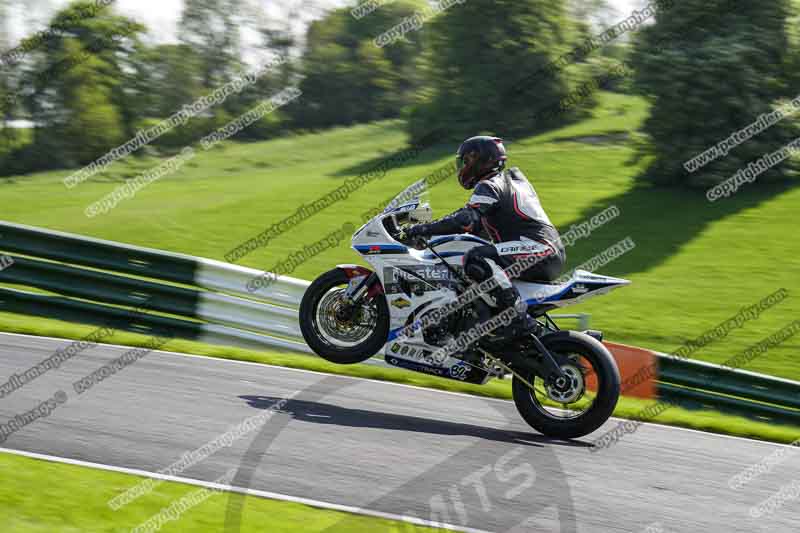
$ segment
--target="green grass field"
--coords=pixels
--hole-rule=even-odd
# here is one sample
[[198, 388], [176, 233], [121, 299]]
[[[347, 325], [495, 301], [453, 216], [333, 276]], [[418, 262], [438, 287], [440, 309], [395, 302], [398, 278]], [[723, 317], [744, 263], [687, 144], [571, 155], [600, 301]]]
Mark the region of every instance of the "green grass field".
[[[349, 533], [397, 532], [404, 531], [434, 532], [438, 530], [374, 518], [314, 508], [304, 505], [222, 492], [198, 493], [207, 489], [179, 483], [165, 482], [155, 487], [152, 493], [145, 495], [116, 511], [106, 505], [110, 499], [133, 487], [143, 479], [137, 476], [57, 463], [0, 453], [0, 469], [5, 473], [0, 488], [0, 512], [5, 516], [2, 531], [12, 533], [116, 533], [133, 530], [166, 509], [188, 509], [165, 523], [158, 531], [165, 533], [213, 531], [224, 531], [227, 509], [241, 510], [240, 533], [251, 533], [267, 531], [271, 533], [296, 532], [300, 523], [304, 532]], [[185, 502], [199, 502], [195, 505], [177, 505], [183, 498]]]
[[[554, 223], [563, 231], [614, 204], [622, 215], [568, 250], [570, 268], [630, 235], [637, 247], [599, 271], [634, 280], [630, 287], [570, 309], [592, 314], [592, 326], [605, 331], [608, 339], [669, 352], [782, 286], [791, 292], [790, 298], [728, 337], [706, 347], [694, 356], [717, 363], [725, 360], [800, 316], [800, 300], [793, 295], [800, 266], [800, 242], [793, 234], [800, 189], [782, 185], [750, 185], [731, 198], [710, 204], [701, 192], [635, 187], [635, 177], [644, 171], [647, 161], [634, 161], [633, 142], [623, 134], [634, 134], [647, 113], [646, 103], [636, 98], [605, 92], [592, 119], [535, 137], [508, 140], [512, 164], [520, 166], [534, 183]], [[0, 181], [0, 199], [5, 220], [218, 259], [232, 248], [357, 174], [405, 148], [406, 137], [401, 122], [390, 121], [249, 144], [229, 144], [198, 156], [179, 171], [152, 184], [105, 215], [90, 219], [82, 214], [86, 206], [112, 191], [120, 182], [160, 162], [153, 157], [127, 159], [70, 191], [60, 181], [68, 172], [37, 174]], [[321, 212], [244, 258], [240, 264], [266, 269], [349, 220], [359, 224], [361, 214], [395, 192], [452, 160], [455, 145], [438, 145]], [[753, 361], [747, 369], [800, 380], [799, 340], [793, 339]], [[337, 263], [358, 261], [346, 241], [299, 266], [291, 275], [309, 280]], [[453, 180], [434, 187], [432, 197], [436, 216], [462, 205], [467, 195]], [[13, 330], [14, 322], [2, 319], [0, 328]]]

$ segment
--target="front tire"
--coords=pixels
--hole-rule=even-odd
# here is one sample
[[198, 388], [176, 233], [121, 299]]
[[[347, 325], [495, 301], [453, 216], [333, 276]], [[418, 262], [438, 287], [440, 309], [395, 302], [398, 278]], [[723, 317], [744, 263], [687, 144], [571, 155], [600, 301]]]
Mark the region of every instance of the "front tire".
[[362, 362], [377, 354], [387, 341], [390, 325], [390, 317], [387, 303], [384, 295], [380, 294], [369, 300], [365, 299], [361, 306], [352, 310], [348, 308], [342, 298], [349, 279], [344, 271], [338, 268], [319, 276], [307, 289], [302, 299], [299, 312], [300, 327], [305, 341], [316, 354], [331, 362], [339, 364], [353, 364]]
[[[581, 333], [570, 331], [562, 331], [542, 337], [542, 341], [549, 351], [563, 361], [562, 370], [569, 369], [573, 382], [582, 385], [583, 392], [566, 390], [562, 392], [549, 390], [542, 378], [531, 373], [523, 374], [523, 378], [535, 387], [533, 391], [515, 374], [512, 385], [513, 399], [520, 414], [529, 425], [546, 436], [561, 439], [570, 439], [584, 436], [594, 431], [607, 421], [616, 406], [620, 392], [620, 379], [618, 367], [610, 352], [599, 341]], [[585, 411], [575, 414], [571, 409], [589, 397], [593, 400]], [[587, 365], [591, 365], [591, 370], [587, 370]]]

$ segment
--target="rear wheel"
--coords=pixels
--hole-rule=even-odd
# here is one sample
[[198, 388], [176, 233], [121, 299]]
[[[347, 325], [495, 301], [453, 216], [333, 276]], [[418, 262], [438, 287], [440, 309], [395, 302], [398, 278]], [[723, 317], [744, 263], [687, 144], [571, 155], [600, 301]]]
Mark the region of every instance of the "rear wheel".
[[558, 361], [566, 378], [557, 382], [549, 382], [531, 372], [521, 374], [522, 379], [518, 376], [514, 376], [512, 388], [514, 401], [518, 410], [527, 423], [546, 436], [565, 439], [581, 437], [598, 429], [612, 414], [620, 395], [620, 378], [616, 363], [609, 351], [598, 341], [582, 333], [565, 331], [545, 336], [541, 340]]
[[386, 343], [389, 330], [389, 312], [385, 297], [381, 294], [369, 299], [366, 295], [358, 305], [350, 305], [344, 297], [349, 280], [344, 271], [337, 268], [326, 273], [315, 280], [306, 291], [302, 300], [299, 313], [301, 331], [306, 342], [316, 354], [329, 361], [340, 364], [352, 364], [361, 362], [375, 355]]

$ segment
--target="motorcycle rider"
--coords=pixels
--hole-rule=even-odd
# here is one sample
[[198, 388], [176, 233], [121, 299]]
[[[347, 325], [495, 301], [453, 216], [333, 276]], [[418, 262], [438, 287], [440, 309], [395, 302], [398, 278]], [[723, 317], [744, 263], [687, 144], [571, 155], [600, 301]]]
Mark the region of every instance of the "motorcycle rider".
[[464, 258], [464, 272], [470, 280], [479, 284], [494, 277], [497, 286], [490, 293], [498, 304], [491, 313], [498, 314], [512, 305], [519, 315], [501, 335], [513, 338], [526, 333], [532, 329], [534, 322], [527, 314], [527, 307], [505, 270], [515, 262], [522, 260], [531, 265], [520, 274], [520, 280], [535, 282], [551, 282], [560, 275], [566, 260], [566, 254], [558, 232], [542, 207], [538, 195], [524, 174], [516, 167], [506, 170], [507, 154], [502, 139], [488, 136], [475, 136], [463, 142], [457, 152], [458, 180], [463, 188], [474, 191], [466, 206], [434, 222], [412, 226], [404, 232], [410, 238], [463, 233], [489, 236], [494, 244], [480, 246], [470, 249]]

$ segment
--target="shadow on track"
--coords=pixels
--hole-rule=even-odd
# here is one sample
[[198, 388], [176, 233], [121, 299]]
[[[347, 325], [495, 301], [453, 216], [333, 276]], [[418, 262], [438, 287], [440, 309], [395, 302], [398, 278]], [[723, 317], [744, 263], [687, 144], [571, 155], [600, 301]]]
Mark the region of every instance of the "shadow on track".
[[[289, 415], [296, 420], [320, 424], [330, 424], [340, 426], [394, 430], [406, 432], [416, 432], [440, 435], [454, 435], [475, 437], [491, 441], [537, 447], [548, 444], [577, 447], [591, 447], [592, 443], [574, 440], [569, 441], [552, 439], [538, 434], [495, 429], [468, 424], [429, 419], [418, 417], [342, 407], [325, 403], [300, 400], [289, 400], [280, 411]], [[267, 409], [275, 405], [280, 398], [265, 396], [244, 395], [239, 397], [247, 402], [252, 407], [259, 409]]]
[[[275, 417], [271, 423], [263, 426], [242, 457], [233, 485], [250, 489], [259, 468], [269, 468], [268, 452], [274, 442], [294, 419], [324, 424], [341, 424], [352, 427], [394, 428], [415, 431], [425, 430], [444, 435], [476, 435], [470, 445], [448, 451], [422, 472], [411, 474], [394, 488], [356, 496], [352, 502], [361, 508], [442, 522], [457, 524], [456, 529], [467, 527], [506, 533], [518, 533], [532, 531], [556, 531], [562, 533], [577, 533], [576, 513], [569, 483], [554, 446], [527, 444], [533, 440], [551, 442], [538, 436], [514, 431], [519, 419], [508, 409], [499, 410], [500, 402], [486, 402], [486, 407], [504, 421], [505, 431], [405, 416], [391, 416], [384, 413], [333, 406], [322, 402], [357, 382], [340, 376], [330, 375], [284, 399], [279, 412], [289, 415]], [[229, 494], [224, 529], [226, 533], [240, 533], [246, 498], [242, 493]], [[335, 533], [363, 528], [361, 516], [346, 514], [319, 533]], [[273, 399], [264, 395], [238, 396], [256, 409], [276, 408]], [[398, 524], [404, 532], [417, 531], [411, 523]], [[516, 444], [515, 435], [522, 441]]]

